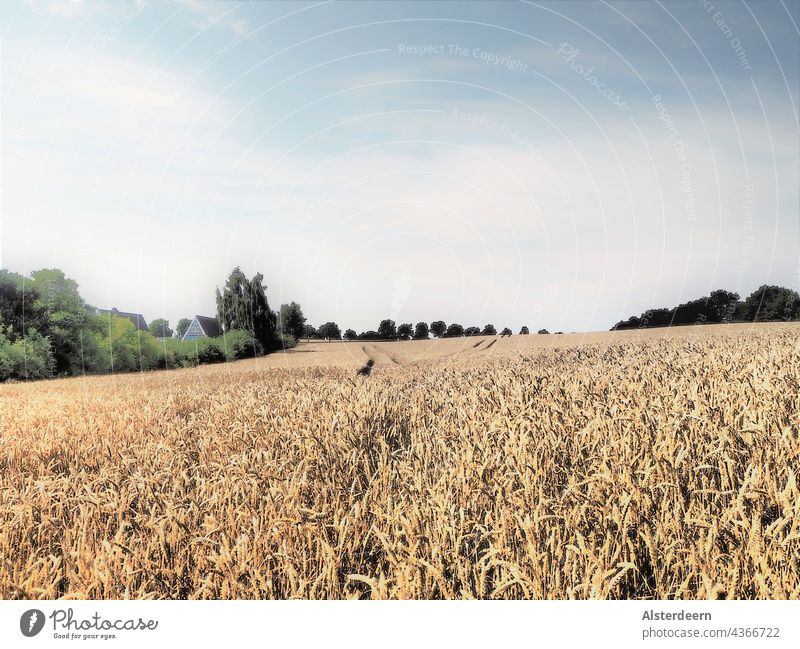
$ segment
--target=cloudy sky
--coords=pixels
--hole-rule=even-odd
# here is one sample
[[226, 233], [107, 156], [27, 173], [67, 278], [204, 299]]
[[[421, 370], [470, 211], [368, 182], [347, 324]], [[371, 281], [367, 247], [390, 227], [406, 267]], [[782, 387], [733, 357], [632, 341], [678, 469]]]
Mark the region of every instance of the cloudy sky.
[[649, 307], [672, 305], [723, 287], [745, 295], [764, 282], [800, 288], [798, 65], [800, 58], [800, 3], [785, 1], [538, 2], [141, 2], [3, 2], [1, 6], [2, 182], [0, 265], [19, 272], [57, 266], [76, 279], [89, 303], [170, 318], [215, 313], [214, 291], [233, 266], [264, 274], [271, 305], [296, 299], [314, 324], [329, 320], [362, 331], [391, 316], [399, 323], [423, 320], [582, 331], [599, 330]]

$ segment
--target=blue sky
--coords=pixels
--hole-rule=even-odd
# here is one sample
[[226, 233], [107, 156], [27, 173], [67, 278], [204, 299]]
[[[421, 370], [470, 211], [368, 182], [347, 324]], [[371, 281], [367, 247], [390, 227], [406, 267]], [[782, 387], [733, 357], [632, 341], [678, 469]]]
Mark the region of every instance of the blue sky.
[[724, 286], [745, 295], [764, 282], [800, 288], [798, 74], [800, 9], [797, 2], [360, 2], [142, 2], [11, 2], [2, 4], [2, 175], [1, 264], [19, 272], [57, 265], [77, 280], [91, 304], [141, 312], [149, 319], [214, 313], [214, 291], [234, 265], [264, 273], [271, 305], [298, 300], [313, 324], [331, 320], [361, 331], [390, 316], [399, 322], [432, 321], [584, 331], [597, 330], [649, 307], [675, 304]]

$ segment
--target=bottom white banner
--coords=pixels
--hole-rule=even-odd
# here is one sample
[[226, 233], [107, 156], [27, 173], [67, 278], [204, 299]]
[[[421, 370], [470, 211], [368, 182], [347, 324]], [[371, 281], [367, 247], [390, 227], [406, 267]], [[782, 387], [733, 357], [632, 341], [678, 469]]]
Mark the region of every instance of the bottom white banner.
[[246, 643], [264, 647], [335, 647], [366, 643], [383, 647], [434, 646], [485, 647], [520, 646], [595, 646], [599, 641], [616, 647], [684, 645], [693, 646], [800, 647], [800, 601], [765, 602], [597, 601], [428, 602], [218, 601], [4, 601], [0, 603], [0, 647], [92, 646], [135, 647], [215, 647], [232, 643]]

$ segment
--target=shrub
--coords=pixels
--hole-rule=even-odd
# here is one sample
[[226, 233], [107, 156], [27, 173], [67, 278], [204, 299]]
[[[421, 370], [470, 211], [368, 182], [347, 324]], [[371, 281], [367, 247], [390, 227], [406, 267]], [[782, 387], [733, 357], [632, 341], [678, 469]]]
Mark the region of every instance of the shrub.
[[149, 332], [139, 331], [131, 321], [124, 317], [110, 316], [106, 320], [103, 316], [103, 325], [97, 339], [98, 347], [106, 352], [94, 355], [93, 362], [99, 365], [91, 371], [102, 372], [122, 372], [150, 370], [159, 367], [161, 359], [163, 355], [156, 340]]
[[[234, 360], [246, 358], [251, 358], [262, 355], [264, 350], [261, 344], [256, 340], [250, 332], [243, 330], [232, 330], [223, 334], [223, 336], [214, 339], [224, 351], [226, 360]], [[281, 334], [280, 337], [283, 345], [283, 339], [287, 337], [294, 341], [294, 337], [288, 334]]]
[[283, 350], [294, 348], [297, 344], [297, 339], [293, 335], [284, 333], [280, 335], [281, 346]]
[[21, 380], [46, 378], [52, 376], [55, 365], [50, 340], [35, 331], [32, 331], [11, 344], [5, 336], [0, 335], [0, 380], [17, 379]]
[[208, 364], [222, 362], [227, 360], [222, 337], [216, 338], [201, 338], [194, 341], [195, 355], [198, 363], [203, 364]]
[[171, 369], [193, 367], [197, 365], [197, 358], [194, 345], [192, 341], [183, 341], [178, 339], [170, 338], [159, 342], [160, 352], [158, 367], [164, 369]]
[[[263, 354], [263, 348], [250, 332], [242, 330], [232, 330], [219, 337], [211, 338], [201, 338], [194, 340], [184, 341], [177, 339], [165, 339], [159, 342], [160, 356], [158, 363], [159, 368], [172, 369], [194, 367], [200, 364], [215, 363], [259, 356]], [[284, 335], [284, 343], [287, 349], [297, 343], [291, 335]]]
[[0, 381], [4, 381], [11, 378], [13, 365], [9, 348], [10, 344], [6, 336], [0, 333]]

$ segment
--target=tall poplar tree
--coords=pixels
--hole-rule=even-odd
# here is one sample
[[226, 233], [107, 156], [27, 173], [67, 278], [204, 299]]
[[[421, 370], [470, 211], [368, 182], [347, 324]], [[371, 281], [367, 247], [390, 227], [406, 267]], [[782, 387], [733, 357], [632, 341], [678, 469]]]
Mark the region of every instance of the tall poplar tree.
[[261, 343], [265, 350], [272, 350], [278, 347], [276, 331], [276, 314], [269, 307], [263, 283], [263, 274], [257, 273], [250, 281], [239, 267], [235, 267], [229, 276], [222, 290], [216, 289], [217, 317], [225, 332], [237, 329], [248, 331]]

